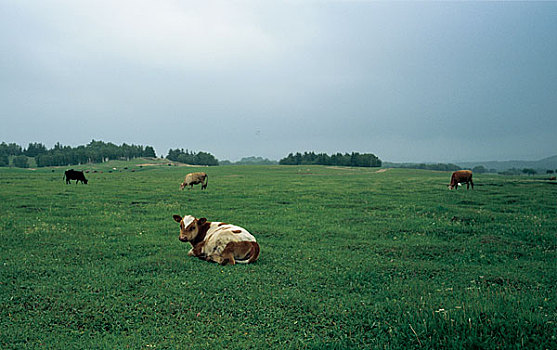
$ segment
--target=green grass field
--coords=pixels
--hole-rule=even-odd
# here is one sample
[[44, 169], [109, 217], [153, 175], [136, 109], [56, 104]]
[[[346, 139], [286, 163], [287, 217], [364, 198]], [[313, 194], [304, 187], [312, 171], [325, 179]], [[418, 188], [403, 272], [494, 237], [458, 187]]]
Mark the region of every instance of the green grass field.
[[[86, 174], [90, 184], [66, 185], [62, 179], [63, 169], [0, 169], [0, 301], [1, 311], [0, 344], [2, 349], [362, 349], [504, 349], [521, 348], [548, 349], [557, 347], [556, 256], [557, 210], [557, 184], [540, 178], [476, 175], [476, 189], [447, 190], [450, 173], [396, 169], [379, 172], [375, 169], [298, 166], [251, 166], [199, 168], [139, 165], [114, 161], [109, 164], [74, 168], [104, 171]], [[254, 234], [262, 248], [260, 259], [256, 264], [223, 267], [185, 256], [190, 246], [178, 240], [179, 226], [172, 220], [172, 214], [189, 215], [241, 225]], [[208, 189], [178, 190], [185, 173], [200, 170], [209, 173]]]

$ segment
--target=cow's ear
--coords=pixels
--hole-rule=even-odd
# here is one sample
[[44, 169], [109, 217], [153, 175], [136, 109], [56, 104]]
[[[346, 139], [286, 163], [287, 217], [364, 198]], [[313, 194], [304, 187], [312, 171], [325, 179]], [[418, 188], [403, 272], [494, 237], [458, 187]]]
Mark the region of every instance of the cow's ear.
[[198, 225], [202, 225], [206, 223], [207, 221], [207, 219], [205, 218], [201, 218], [197, 220]]
[[181, 216], [177, 215], [173, 215], [174, 220], [179, 223], [181, 222], [182, 218]]

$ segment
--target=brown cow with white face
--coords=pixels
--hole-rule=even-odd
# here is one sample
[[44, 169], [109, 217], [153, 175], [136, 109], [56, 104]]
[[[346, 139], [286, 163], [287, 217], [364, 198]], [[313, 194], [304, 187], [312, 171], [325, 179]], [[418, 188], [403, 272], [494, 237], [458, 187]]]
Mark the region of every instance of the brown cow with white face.
[[459, 184], [467, 183], [467, 188], [468, 190], [471, 184], [473, 190], [474, 186], [472, 179], [472, 171], [468, 170], [459, 170], [452, 173], [451, 180], [449, 185], [449, 189], [454, 189], [452, 188], [458, 189]]
[[182, 217], [178, 215], [173, 215], [174, 220], [180, 224], [180, 231], [179, 240], [183, 242], [188, 242], [192, 245], [192, 249], [188, 252], [188, 256], [194, 256], [203, 260], [215, 262], [223, 265], [239, 263], [251, 263], [256, 261], [259, 256], [260, 248], [254, 237], [245, 229], [241, 227], [220, 222], [210, 222], [205, 218], [198, 219], [189, 215]]
[[194, 184], [202, 184], [201, 188], [202, 190], [207, 188], [208, 180], [208, 175], [204, 172], [196, 172], [194, 173], [190, 173], [186, 175], [184, 182], [180, 185], [180, 189], [182, 190], [187, 186], [189, 185], [191, 190], [192, 189]]

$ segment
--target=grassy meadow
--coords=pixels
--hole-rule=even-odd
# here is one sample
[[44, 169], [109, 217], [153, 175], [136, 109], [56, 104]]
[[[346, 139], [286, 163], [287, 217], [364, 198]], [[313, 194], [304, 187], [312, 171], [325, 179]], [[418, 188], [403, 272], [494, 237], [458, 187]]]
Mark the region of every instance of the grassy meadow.
[[[557, 184], [539, 177], [506, 177], [495, 175], [475, 175], [475, 190], [447, 190], [450, 173], [401, 169], [340, 168], [319, 166], [235, 166], [196, 168], [161, 165], [139, 167], [139, 163], [114, 162], [72, 168], [99, 171], [86, 174], [90, 184], [66, 184], [62, 179], [64, 168], [0, 169], [0, 348], [5, 349], [332, 349], [548, 349], [557, 347], [557, 264], [556, 255], [557, 211]], [[223, 267], [186, 256], [189, 245], [178, 240], [179, 226], [172, 220], [172, 214], [189, 215], [241, 225], [254, 234], [262, 248], [258, 263]], [[186, 172], [206, 171], [209, 175], [208, 189], [178, 190]]]

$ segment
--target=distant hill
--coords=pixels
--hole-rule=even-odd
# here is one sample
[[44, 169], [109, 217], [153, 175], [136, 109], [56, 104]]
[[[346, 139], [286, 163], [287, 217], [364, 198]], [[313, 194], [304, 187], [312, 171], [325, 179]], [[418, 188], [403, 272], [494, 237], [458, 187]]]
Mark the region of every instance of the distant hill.
[[398, 168], [419, 169], [423, 170], [444, 171], [450, 171], [459, 170], [461, 167], [458, 165], [450, 163], [403, 163], [383, 162], [383, 167], [388, 168]]
[[557, 170], [557, 155], [554, 156], [535, 161], [523, 161], [519, 160], [503, 161], [486, 161], [464, 162], [456, 162], [457, 165], [463, 168], [472, 168], [476, 166], [483, 165], [487, 169], [494, 169], [498, 171], [501, 171], [514, 168], [518, 169], [531, 168], [536, 169], [540, 169]]

